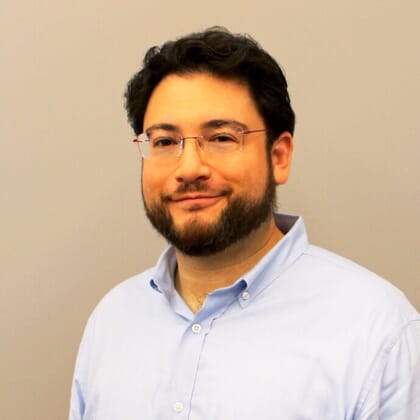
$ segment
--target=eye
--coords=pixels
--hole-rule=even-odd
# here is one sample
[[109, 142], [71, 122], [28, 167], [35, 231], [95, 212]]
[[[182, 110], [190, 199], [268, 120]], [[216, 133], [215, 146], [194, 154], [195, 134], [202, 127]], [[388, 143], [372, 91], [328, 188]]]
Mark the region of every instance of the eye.
[[179, 142], [178, 138], [172, 137], [159, 137], [155, 138], [150, 140], [150, 141], [153, 148], [166, 148], [171, 147], [178, 146]]
[[213, 135], [209, 138], [209, 142], [216, 143], [236, 143], [238, 142], [238, 138], [235, 135], [227, 133], [218, 133]]

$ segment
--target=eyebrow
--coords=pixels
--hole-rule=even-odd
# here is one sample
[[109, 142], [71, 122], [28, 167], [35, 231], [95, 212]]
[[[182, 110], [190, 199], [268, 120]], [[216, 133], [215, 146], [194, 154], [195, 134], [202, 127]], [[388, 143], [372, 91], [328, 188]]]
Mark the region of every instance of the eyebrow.
[[[205, 122], [200, 125], [200, 129], [219, 128], [229, 125], [233, 125], [237, 127], [242, 130], [248, 130], [248, 126], [245, 124], [236, 120], [230, 119], [214, 119]], [[160, 129], [167, 131], [180, 132], [180, 127], [176, 125], [168, 123], [158, 123], [152, 125], [145, 130], [145, 132], [149, 132], [153, 130]]]
[[168, 131], [179, 131], [179, 128], [175, 125], [167, 123], [158, 123], [152, 125], [145, 130], [144, 130], [146, 133], [151, 131], [153, 130], [160, 129]]
[[236, 120], [228, 119], [229, 120], [223, 119], [214, 119], [201, 124], [201, 128], [205, 129], [206, 128], [219, 128], [228, 125], [233, 125], [243, 130], [247, 130], [248, 129], [247, 125], [243, 123]]

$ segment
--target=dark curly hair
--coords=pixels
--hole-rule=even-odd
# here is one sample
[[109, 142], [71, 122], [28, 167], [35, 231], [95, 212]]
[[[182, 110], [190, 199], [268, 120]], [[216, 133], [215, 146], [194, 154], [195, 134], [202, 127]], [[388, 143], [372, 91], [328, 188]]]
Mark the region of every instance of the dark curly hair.
[[198, 72], [207, 73], [221, 78], [234, 80], [247, 85], [258, 110], [264, 121], [267, 130], [268, 146], [283, 132], [287, 131], [293, 134], [295, 121], [295, 116], [291, 106], [285, 77], [277, 62], [248, 35], [234, 34], [222, 27], [213, 27], [201, 32], [193, 33], [173, 41], [168, 41], [160, 47], [155, 46], [149, 49], [144, 58], [143, 67], [132, 78], [129, 82], [125, 93], [126, 107], [129, 122], [137, 135], [143, 131], [143, 123], [145, 111], [152, 92], [162, 79], [171, 74], [179, 75]]

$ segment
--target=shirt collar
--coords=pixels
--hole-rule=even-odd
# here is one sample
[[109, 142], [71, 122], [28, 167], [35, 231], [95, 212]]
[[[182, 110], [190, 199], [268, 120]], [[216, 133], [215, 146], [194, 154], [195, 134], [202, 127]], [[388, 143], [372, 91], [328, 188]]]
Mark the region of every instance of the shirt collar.
[[154, 275], [150, 282], [151, 287], [156, 290], [169, 296], [174, 292], [174, 274], [176, 269], [177, 263], [175, 249], [173, 246], [170, 246], [162, 253], [155, 267]]
[[[284, 234], [281, 240], [248, 272], [241, 278], [236, 281], [232, 287], [237, 287], [238, 283], [244, 285], [239, 290], [238, 300], [242, 307], [249, 305], [256, 296], [270, 284], [305, 251], [308, 245], [309, 245], [305, 226], [301, 217], [282, 214], [275, 214], [275, 221], [276, 225]], [[150, 282], [152, 288], [166, 295], [169, 300], [175, 292], [173, 278], [177, 264], [175, 250], [173, 246], [169, 246], [160, 257], [155, 268], [154, 275]]]
[[242, 307], [249, 305], [256, 296], [277, 278], [298, 258], [303, 254], [309, 245], [305, 226], [302, 217], [280, 214], [274, 214], [276, 226], [285, 234], [282, 238], [253, 268], [242, 276], [248, 286], [238, 297], [239, 302]]

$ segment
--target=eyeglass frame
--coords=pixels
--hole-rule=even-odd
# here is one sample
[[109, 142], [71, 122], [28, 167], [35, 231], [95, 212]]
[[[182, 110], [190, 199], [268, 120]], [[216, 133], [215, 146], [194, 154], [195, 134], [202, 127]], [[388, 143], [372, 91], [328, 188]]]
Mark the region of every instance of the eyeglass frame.
[[[197, 136], [177, 136], [173, 138], [179, 141], [179, 150], [176, 154], [172, 156], [177, 158], [181, 156], [184, 149], [184, 144], [186, 139], [196, 139], [201, 149], [202, 147], [202, 142], [206, 136], [200, 135]], [[144, 153], [141, 147], [142, 143], [150, 142], [148, 136], [149, 136], [147, 132], [142, 132], [135, 137], [132, 141], [133, 143], [137, 143], [141, 154], [144, 159], [149, 160], [153, 158], [151, 156], [147, 157]], [[255, 129], [253, 130], [239, 130], [238, 133], [241, 137], [240, 147], [237, 151], [242, 151], [242, 147], [244, 142], [244, 136], [248, 134], [256, 133], [261, 132], [266, 132], [266, 129]], [[141, 136], [145, 136], [146, 140], [139, 139]]]

